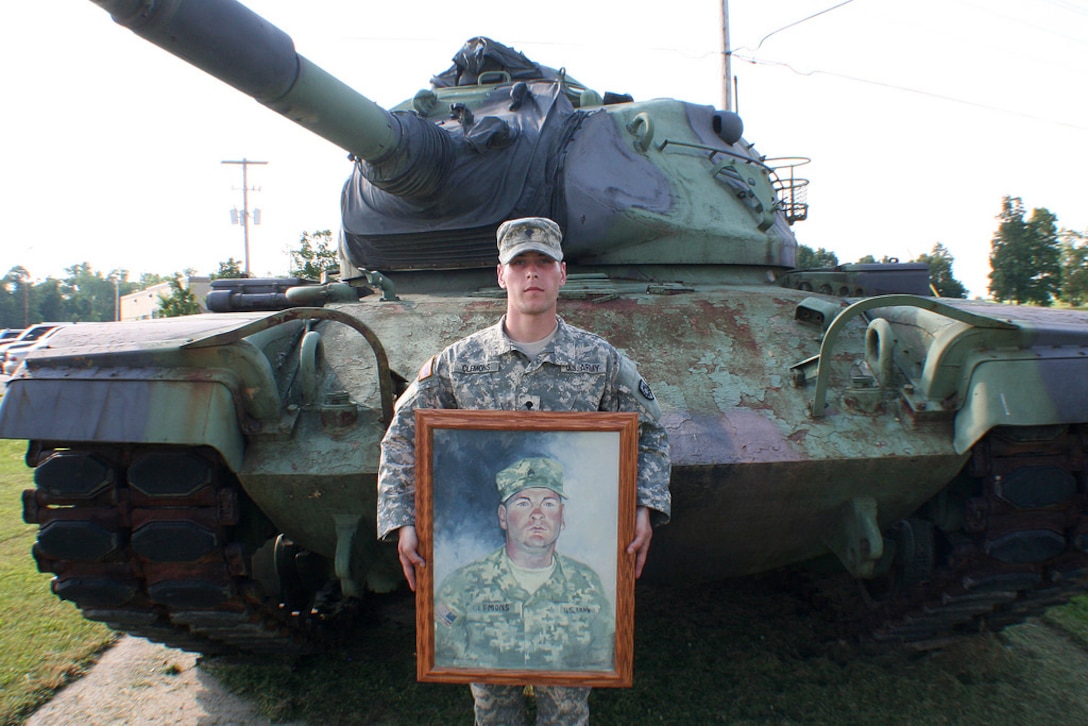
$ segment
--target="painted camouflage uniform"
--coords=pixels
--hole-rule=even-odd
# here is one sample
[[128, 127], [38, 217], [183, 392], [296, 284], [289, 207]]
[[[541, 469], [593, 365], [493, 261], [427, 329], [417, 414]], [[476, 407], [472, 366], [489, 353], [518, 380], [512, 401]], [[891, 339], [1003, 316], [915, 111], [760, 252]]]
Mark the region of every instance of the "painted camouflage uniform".
[[386, 540], [401, 526], [415, 526], [415, 408], [497, 410], [580, 411], [614, 411], [639, 413], [638, 505], [649, 507], [654, 525], [667, 522], [671, 511], [669, 446], [666, 432], [659, 422], [660, 410], [648, 385], [640, 377], [635, 365], [601, 337], [569, 325], [558, 317], [558, 328], [551, 344], [530, 361], [503, 332], [503, 321], [454, 343], [424, 365], [417, 378], [397, 401], [395, 417], [381, 444], [381, 460], [378, 477], [378, 537]]
[[[557, 316], [558, 327], [550, 344], [531, 360], [504, 334], [504, 320], [451, 345], [424, 365], [417, 378], [397, 401], [394, 419], [381, 443], [381, 461], [379, 466], [377, 528], [380, 539], [392, 539], [399, 527], [415, 525], [415, 408], [497, 410], [588, 411], [638, 412], [639, 418], [638, 505], [650, 508], [652, 524], [667, 523], [671, 512], [669, 446], [666, 432], [659, 422], [660, 410], [647, 383], [639, 376], [635, 365], [601, 337], [569, 325]], [[517, 726], [526, 723], [526, 709], [521, 687], [471, 683], [477, 721], [478, 725]], [[536, 687], [537, 724], [587, 724], [589, 687]]]
[[532, 595], [521, 587], [511, 569], [504, 547], [491, 554], [459, 569], [449, 576], [438, 591], [435, 608], [435, 661], [439, 666], [493, 668], [526, 668], [540, 670], [612, 670], [615, 624], [610, 604], [598, 575], [588, 566], [558, 553], [554, 555], [555, 567], [547, 581]]

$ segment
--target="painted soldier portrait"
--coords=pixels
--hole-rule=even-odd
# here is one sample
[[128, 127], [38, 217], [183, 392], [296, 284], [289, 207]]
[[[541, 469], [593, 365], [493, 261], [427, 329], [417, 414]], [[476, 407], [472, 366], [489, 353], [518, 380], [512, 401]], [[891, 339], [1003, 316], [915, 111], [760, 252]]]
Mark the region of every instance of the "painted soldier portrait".
[[435, 661], [438, 666], [571, 671], [613, 669], [615, 622], [613, 606], [599, 575], [588, 565], [560, 552], [560, 539], [566, 524], [567, 499], [564, 467], [557, 459], [545, 456], [526, 456], [515, 461], [494, 475], [498, 504], [494, 513], [504, 541], [494, 551], [457, 569], [442, 581], [435, 598]]
[[635, 555], [628, 550], [634, 528], [639, 419], [632, 412], [561, 412], [419, 409], [417, 415], [418, 474], [416, 496], [420, 550], [425, 559], [417, 592], [417, 678], [437, 682], [504, 685], [530, 683], [544, 687], [588, 686], [629, 687], [632, 675]]

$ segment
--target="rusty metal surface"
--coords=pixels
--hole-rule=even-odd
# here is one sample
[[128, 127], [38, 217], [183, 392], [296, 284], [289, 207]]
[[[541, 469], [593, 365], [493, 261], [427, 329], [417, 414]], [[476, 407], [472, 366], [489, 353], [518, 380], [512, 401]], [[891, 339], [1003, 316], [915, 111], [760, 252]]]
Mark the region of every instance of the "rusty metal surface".
[[[808, 411], [809, 390], [794, 388], [789, 367], [819, 351], [820, 329], [795, 323], [794, 310], [804, 293], [768, 288], [695, 285], [690, 292], [664, 296], [627, 288], [611, 300], [562, 300], [559, 312], [568, 322], [599, 332], [634, 359], [660, 402], [672, 445], [674, 524], [658, 531], [648, 577], [716, 577], [752, 573], [807, 559], [825, 551], [819, 535], [844, 501], [870, 493], [877, 501], [882, 522], [906, 515], [944, 486], [966, 460], [951, 447], [951, 421], [918, 427], [901, 417], [898, 406], [878, 405], [865, 414], [843, 403], [849, 388], [849, 368], [864, 351], [864, 320], [847, 326], [841, 337], [841, 351], [832, 358], [831, 415], [815, 420]], [[342, 305], [341, 311], [361, 317], [388, 346], [392, 369], [410, 379], [427, 358], [449, 343], [494, 322], [503, 311], [503, 300], [407, 294], [401, 302]], [[341, 381], [367, 389], [362, 380], [372, 375], [362, 351], [330, 326], [325, 335], [326, 355]]]

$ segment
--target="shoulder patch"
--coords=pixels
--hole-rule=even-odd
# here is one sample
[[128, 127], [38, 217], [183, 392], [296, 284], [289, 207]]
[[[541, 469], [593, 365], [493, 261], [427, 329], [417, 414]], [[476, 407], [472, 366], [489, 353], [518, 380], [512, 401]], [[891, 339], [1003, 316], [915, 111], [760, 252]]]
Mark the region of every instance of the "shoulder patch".
[[639, 405], [645, 408], [647, 413], [652, 418], [657, 420], [660, 416], [660, 410], [656, 398], [649, 385], [637, 370], [637, 366], [626, 355], [621, 355], [617, 383], [628, 391]]
[[417, 381], [423, 381], [434, 375], [435, 364], [437, 356], [433, 356], [428, 359], [420, 369], [417, 377]]

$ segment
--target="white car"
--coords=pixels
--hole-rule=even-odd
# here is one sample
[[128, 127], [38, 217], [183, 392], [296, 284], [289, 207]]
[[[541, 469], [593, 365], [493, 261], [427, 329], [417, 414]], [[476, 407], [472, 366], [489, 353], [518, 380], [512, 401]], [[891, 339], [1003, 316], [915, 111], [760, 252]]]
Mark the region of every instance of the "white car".
[[9, 347], [20, 343], [30, 343], [35, 341], [52, 329], [58, 326], [71, 324], [72, 323], [43, 322], [28, 327], [22, 330], [16, 337], [10, 338], [0, 342], [0, 357], [4, 354]]
[[12, 342], [23, 332], [23, 329], [15, 328], [4, 328], [0, 330], [0, 344]]
[[48, 347], [49, 338], [62, 328], [73, 324], [71, 323], [46, 323], [39, 326], [33, 326], [26, 331], [47, 325], [29, 340], [22, 337], [6, 345], [0, 355], [0, 373], [11, 377], [31, 350]]

